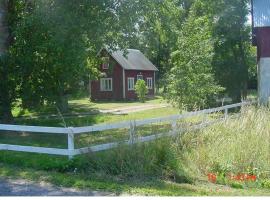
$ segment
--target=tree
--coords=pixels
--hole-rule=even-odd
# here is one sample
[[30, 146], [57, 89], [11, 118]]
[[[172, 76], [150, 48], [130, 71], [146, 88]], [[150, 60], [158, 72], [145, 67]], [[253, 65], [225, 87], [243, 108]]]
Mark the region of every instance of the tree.
[[[68, 96], [78, 90], [80, 82], [85, 79], [86, 74], [95, 79], [97, 64], [96, 54], [104, 44], [111, 46], [115, 46], [116, 41], [122, 41], [119, 39], [124, 37], [123, 31], [118, 18], [121, 13], [117, 10], [119, 6], [114, 0], [86, 1], [88, 0], [72, 0], [68, 1], [58, 0], [42, 0], [33, 2], [31, 12], [26, 12], [20, 21], [14, 28], [14, 32], [16, 36], [15, 42], [12, 46], [12, 55], [20, 69], [21, 84], [19, 89], [23, 107], [28, 108], [33, 108], [44, 104], [44, 102], [56, 105], [62, 112], [66, 112], [68, 108]], [[122, 46], [120, 42], [117, 45]]]
[[253, 49], [250, 41], [251, 27], [247, 24], [248, 6], [248, 0], [221, 0], [212, 4], [212, 12], [216, 19], [213, 30], [214, 50], [215, 52], [213, 60], [213, 65], [215, 72], [215, 76], [219, 83], [226, 89], [225, 92], [232, 98], [234, 102], [238, 102], [246, 98], [249, 75], [249, 71], [252, 72], [252, 68], [256, 65], [256, 61]]
[[145, 98], [148, 91], [145, 81], [141, 79], [137, 80], [137, 81], [135, 85], [135, 91], [140, 101], [143, 103], [145, 102]]
[[176, 105], [181, 109], [186, 108], [188, 109], [204, 107], [209, 105], [214, 101], [216, 96], [223, 89], [215, 82], [212, 66], [212, 61], [214, 53], [214, 44], [212, 38], [212, 19], [207, 16], [204, 12], [205, 6], [202, 2], [198, 1], [192, 5], [192, 7], [188, 18], [184, 25], [177, 42], [178, 50], [172, 53], [171, 62], [173, 66], [168, 75], [169, 79], [168, 90], [166, 96], [169, 101]]
[[128, 44], [132, 48], [140, 49], [153, 63], [160, 71], [156, 74], [156, 81], [157, 88], [165, 88], [166, 91], [167, 80], [166, 73], [171, 67], [169, 60], [171, 52], [176, 51], [176, 42], [179, 30], [180, 30], [183, 22], [193, 1], [193, 0], [185, 1], [187, 0], [175, 0], [159, 1], [145, 0], [135, 1], [133, 0], [128, 2], [130, 12], [128, 13], [129, 19], [132, 14], [134, 27], [137, 27], [136, 31], [136, 37], [131, 38]]
[[10, 32], [10, 28], [12, 21], [11, 14], [14, 7], [16, 1], [8, 0], [0, 0], [0, 31], [1, 29], [0, 38], [0, 123], [9, 123], [13, 121], [13, 118], [11, 110], [12, 108], [12, 102], [15, 97], [15, 84], [16, 75], [15, 77], [16, 72], [14, 66], [9, 61], [9, 48], [12, 42], [12, 37]]

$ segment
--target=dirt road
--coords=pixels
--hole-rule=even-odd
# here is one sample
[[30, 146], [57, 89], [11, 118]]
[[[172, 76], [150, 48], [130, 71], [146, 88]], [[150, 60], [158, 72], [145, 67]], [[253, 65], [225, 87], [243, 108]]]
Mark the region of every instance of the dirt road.
[[24, 180], [15, 180], [0, 178], [0, 196], [114, 196], [114, 194], [110, 193], [95, 191], [80, 190], [68, 188], [58, 187], [53, 186], [47, 183], [36, 183]]

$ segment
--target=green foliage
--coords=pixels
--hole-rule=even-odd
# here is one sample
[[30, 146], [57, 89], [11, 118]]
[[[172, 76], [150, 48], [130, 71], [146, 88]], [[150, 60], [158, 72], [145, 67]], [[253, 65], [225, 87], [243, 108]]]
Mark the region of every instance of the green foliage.
[[232, 118], [196, 132], [187, 134], [183, 138], [183, 143], [185, 144], [184, 155], [184, 160], [186, 160], [186, 167], [196, 176], [210, 172], [215, 172], [221, 174], [226, 174], [230, 173], [235, 174], [247, 174], [256, 175], [259, 180], [261, 180], [270, 176], [268, 168], [270, 162], [269, 151], [270, 140], [269, 139], [269, 109], [263, 108], [247, 107], [242, 110], [239, 118]]
[[[125, 14], [120, 11], [123, 9], [117, 6], [123, 6], [122, 4], [116, 5], [114, 0], [89, 1], [83, 0], [76, 1], [72, 0], [67, 2], [62, 0], [34, 1], [30, 3], [23, 0], [19, 1], [8, 1], [13, 2], [10, 6], [13, 10], [9, 14], [9, 21], [8, 25], [13, 37], [13, 42], [9, 49], [9, 57], [12, 62], [12, 66], [16, 66], [16, 76], [19, 79], [15, 83], [15, 88], [8, 89], [6, 82], [2, 82], [9, 93], [16, 88], [24, 108], [31, 108], [44, 105], [45, 103], [57, 106], [62, 112], [66, 112], [68, 107], [68, 98], [80, 89], [80, 82], [83, 80], [95, 79], [98, 75], [98, 62], [96, 55], [100, 48], [105, 44], [110, 47], [120, 47], [124, 46], [126, 34], [126, 28], [134, 26], [121, 15]], [[5, 96], [10, 95], [12, 98], [5, 97], [10, 104], [16, 97], [12, 94], [6, 94]], [[8, 77], [12, 77], [15, 73], [13, 70]]]
[[102, 46], [106, 45], [113, 49], [126, 47], [140, 49], [158, 67], [157, 80], [157, 86], [165, 91], [169, 100], [180, 107], [186, 104], [189, 108], [194, 106], [199, 107], [209, 105], [221, 90], [220, 85], [224, 87], [226, 92], [236, 101], [240, 100], [241, 95], [245, 97], [248, 79], [256, 83], [255, 54], [249, 40], [250, 26], [246, 24], [248, 11], [247, 0], [212, 1], [208, 0], [171, 0], [163, 1], [141, 0], [137, 1], [129, 0], [122, 1], [108, 0], [93, 1], [83, 0], [71, 0], [67, 2], [62, 0], [43, 0], [39, 1], [13, 0], [4, 2], [8, 2], [7, 11], [7, 26], [11, 37], [2, 38], [6, 43], [7, 55], [1, 58], [0, 71], [1, 78], [0, 113], [0, 118], [11, 118], [11, 108], [17, 98], [21, 99], [22, 107], [27, 108], [33, 108], [47, 104], [56, 106], [62, 111], [67, 111], [69, 98], [80, 89], [79, 83], [83, 80], [86, 84], [90, 80], [94, 80], [99, 76], [97, 54]]
[[244, 188], [242, 184], [237, 182], [234, 182], [229, 185], [233, 188], [239, 189], [243, 189]]
[[268, 179], [266, 179], [261, 182], [261, 186], [264, 188], [270, 189], [270, 180]]
[[135, 93], [136, 93], [138, 97], [141, 102], [145, 102], [145, 98], [148, 91], [146, 84], [144, 80], [139, 79], [139, 81], [138, 79], [135, 85]]
[[[99, 2], [88, 2], [84, 1], [67, 3], [59, 0], [52, 0], [48, 1], [41, 1], [35, 2], [32, 6], [31, 13], [24, 15], [20, 22], [15, 25], [14, 32], [16, 38], [11, 48], [11, 52], [21, 70], [21, 94], [23, 106], [28, 107], [42, 105], [44, 101], [51, 103], [56, 103], [57, 107], [62, 111], [66, 111], [67, 97], [79, 89], [79, 83], [83, 80], [85, 75], [91, 73], [91, 68], [97, 67], [90, 65], [94, 63], [96, 53], [102, 44], [101, 40], [105, 38], [107, 32], [99, 34], [98, 38], [94, 35], [98, 33], [89, 28], [98, 25], [101, 30], [105, 30], [108, 24], [104, 23], [100, 26], [99, 22], [104, 18], [111, 19], [110, 13], [105, 12], [103, 16], [98, 18], [92, 17], [104, 11], [108, 5], [104, 5]], [[90, 7], [96, 7], [95, 12], [89, 12]], [[86, 18], [93, 21], [86, 20]]]
[[216, 96], [223, 89], [215, 82], [212, 66], [212, 61], [214, 53], [213, 41], [211, 36], [212, 30], [211, 26], [212, 22], [207, 16], [197, 16], [196, 12], [203, 10], [205, 7], [199, 7], [198, 3], [193, 5], [190, 16], [184, 24], [177, 43], [179, 50], [173, 52], [171, 62], [173, 66], [169, 73], [169, 82], [167, 94], [167, 97], [169, 101], [175, 104], [181, 109], [186, 106], [189, 109], [194, 107], [199, 108], [211, 105]]
[[[251, 45], [250, 39], [251, 27], [247, 23], [247, 16], [249, 11], [248, 6], [248, 0], [221, 0], [212, 5], [212, 11], [213, 15], [219, 16], [216, 22], [213, 26], [213, 36], [215, 53], [213, 61], [213, 65], [215, 73], [215, 76], [219, 83], [226, 89], [226, 93], [232, 98], [234, 102], [238, 102], [247, 97], [248, 80], [254, 80], [254, 74], [256, 66], [256, 53]], [[256, 83], [256, 77], [255, 79], [255, 85]]]

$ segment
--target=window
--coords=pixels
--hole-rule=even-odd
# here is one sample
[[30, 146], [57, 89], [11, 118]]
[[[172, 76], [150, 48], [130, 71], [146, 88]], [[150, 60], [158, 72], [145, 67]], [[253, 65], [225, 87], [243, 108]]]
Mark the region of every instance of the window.
[[112, 78], [101, 78], [100, 81], [100, 90], [103, 91], [112, 91]]
[[142, 81], [143, 79], [143, 75], [139, 74], [138, 76], [137, 74], [137, 80], [141, 79]]
[[152, 89], [153, 86], [152, 77], [151, 78], [147, 78], [147, 87], [148, 89]]
[[128, 91], [134, 90], [134, 78], [130, 78], [129, 76], [128, 81]]
[[103, 57], [102, 60], [102, 69], [108, 69], [109, 67], [109, 57]]

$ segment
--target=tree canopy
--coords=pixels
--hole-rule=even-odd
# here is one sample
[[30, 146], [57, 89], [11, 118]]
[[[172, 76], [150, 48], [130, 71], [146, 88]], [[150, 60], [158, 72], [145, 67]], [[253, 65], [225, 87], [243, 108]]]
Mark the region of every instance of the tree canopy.
[[158, 89], [162, 90], [166, 98], [171, 102], [181, 108], [184, 106], [188, 108], [210, 106], [220, 96], [227, 94], [235, 101], [245, 98], [249, 79], [256, 77], [255, 55], [250, 43], [250, 26], [247, 22], [248, 0], [219, 0], [215, 1], [207, 0], [105, 0], [93, 1], [87, 0], [1, 0], [0, 9], [3, 14], [0, 20], [0, 25], [6, 33], [0, 36], [1, 45], [0, 50], [0, 122], [12, 122], [11, 110], [15, 102], [19, 102], [23, 108], [32, 108], [46, 104], [52, 104], [65, 112], [68, 108], [67, 101], [70, 95], [78, 91], [81, 81], [97, 78], [99, 74], [97, 52], [105, 45], [113, 49], [120, 48], [120, 49], [131, 48], [140, 49], [159, 69], [157, 76]]

